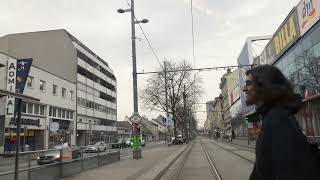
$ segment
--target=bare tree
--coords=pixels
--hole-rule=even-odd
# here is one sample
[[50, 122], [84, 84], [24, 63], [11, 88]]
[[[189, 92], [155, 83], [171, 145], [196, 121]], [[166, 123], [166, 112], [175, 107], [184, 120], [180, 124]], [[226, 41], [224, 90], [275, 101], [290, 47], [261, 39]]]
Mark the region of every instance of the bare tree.
[[295, 64], [298, 71], [289, 77], [291, 82], [293, 83], [296, 89], [296, 91], [300, 92], [302, 94], [307, 90], [310, 96], [320, 92], [320, 59], [315, 57], [313, 51], [305, 51], [302, 55], [298, 57]]
[[[176, 139], [177, 133], [177, 127], [181, 112], [177, 116], [177, 112], [179, 108], [183, 107], [183, 98], [184, 86], [186, 87], [185, 92], [188, 98], [188, 105], [192, 105], [199, 101], [202, 92], [201, 87], [201, 79], [195, 72], [189, 71], [192, 66], [189, 62], [185, 61], [181, 61], [177, 63], [170, 61], [166, 61], [166, 71], [171, 71], [166, 73], [167, 75], [168, 106], [168, 111], [172, 114], [174, 125], [174, 134]], [[144, 104], [145, 109], [160, 111], [166, 111], [165, 82], [165, 74], [163, 69], [161, 69], [162, 73], [155, 74], [147, 80], [147, 84], [142, 90], [140, 94], [142, 100]]]

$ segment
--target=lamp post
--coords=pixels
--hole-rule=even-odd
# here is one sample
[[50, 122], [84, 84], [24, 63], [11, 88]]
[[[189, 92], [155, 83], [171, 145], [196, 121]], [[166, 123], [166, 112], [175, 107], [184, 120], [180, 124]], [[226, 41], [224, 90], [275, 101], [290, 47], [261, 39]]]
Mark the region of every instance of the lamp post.
[[138, 108], [138, 101], [137, 82], [137, 78], [136, 57], [136, 45], [135, 28], [135, 24], [144, 23], [148, 23], [148, 19], [144, 19], [140, 21], [136, 20], [134, 12], [134, 0], [131, 0], [131, 8], [129, 9], [117, 9], [118, 13], [132, 12], [131, 13], [131, 26], [132, 38], [131, 36], [132, 44], [132, 57], [133, 73], [132, 71], [133, 79], [133, 95], [134, 111], [133, 115], [130, 119], [132, 122], [132, 128], [134, 139], [135, 139], [133, 149], [133, 153], [134, 159], [138, 159], [142, 157], [141, 151], [141, 147], [140, 140], [141, 142], [140, 136], [141, 132], [140, 131], [140, 127], [139, 125], [141, 118], [139, 115]]
[[134, 113], [138, 113], [138, 103], [137, 86], [137, 78], [136, 59], [136, 44], [135, 39], [136, 41], [135, 32], [135, 24], [143, 23], [147, 23], [150, 22], [146, 19], [140, 20], [142, 21], [137, 21], [135, 20], [134, 9], [134, 0], [131, 0], [131, 8], [129, 9], [118, 9], [118, 13], [132, 12], [131, 13], [131, 22], [132, 38], [131, 36], [132, 42], [132, 56], [133, 74], [133, 93], [134, 109]]

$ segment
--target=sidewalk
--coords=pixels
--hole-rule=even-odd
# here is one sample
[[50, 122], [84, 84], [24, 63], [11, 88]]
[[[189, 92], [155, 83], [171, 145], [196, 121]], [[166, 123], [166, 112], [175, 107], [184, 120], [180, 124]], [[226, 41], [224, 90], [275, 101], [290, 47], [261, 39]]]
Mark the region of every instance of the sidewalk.
[[86, 171], [78, 175], [70, 177], [63, 178], [63, 180], [90, 180], [88, 179], [101, 180], [109, 179], [116, 180], [125, 180], [142, 179], [141, 176], [145, 175], [149, 171], [154, 171], [155, 168], [164, 166], [160, 164], [167, 163], [171, 155], [180, 150], [186, 147], [186, 145], [173, 146], [161, 145], [159, 147], [153, 148], [142, 152], [142, 156], [143, 158], [139, 160], [133, 160], [132, 155], [131, 153], [130, 156], [131, 157], [123, 159], [118, 162], [107, 165], [99, 168]]

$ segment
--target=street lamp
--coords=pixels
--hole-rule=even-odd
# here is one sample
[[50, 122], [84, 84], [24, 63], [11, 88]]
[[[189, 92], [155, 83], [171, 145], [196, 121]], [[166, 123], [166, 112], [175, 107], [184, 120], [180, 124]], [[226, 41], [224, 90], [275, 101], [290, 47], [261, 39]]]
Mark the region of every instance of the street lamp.
[[131, 8], [129, 9], [118, 9], [117, 12], [120, 13], [131, 12], [131, 19], [132, 37], [132, 53], [133, 71], [133, 89], [134, 113], [137, 113], [138, 115], [138, 107], [137, 82], [137, 78], [136, 61], [136, 44], [135, 39], [136, 41], [135, 32], [135, 24], [143, 23], [147, 23], [150, 22], [146, 19], [142, 19], [141, 21], [135, 20], [136, 19], [134, 13], [134, 0], [131, 0]]
[[[136, 45], [135, 28], [135, 24], [143, 23], [147, 23], [150, 22], [146, 19], [142, 19], [141, 21], [135, 20], [136, 19], [134, 13], [134, 0], [131, 0], [131, 8], [129, 9], [118, 9], [117, 12], [120, 13], [131, 12], [131, 27], [132, 35], [131, 39], [132, 43], [132, 57], [133, 73], [132, 71], [133, 79], [133, 96], [134, 108], [134, 112], [132, 117], [136, 116], [137, 120], [140, 122], [140, 118], [138, 111], [138, 101], [137, 82], [137, 77], [136, 58]], [[137, 150], [136, 151], [134, 147], [134, 152], [133, 152], [135, 160], [142, 157], [141, 150], [142, 149]], [[140, 128], [133, 132], [136, 133], [132, 135], [137, 138], [141, 134], [140, 131]], [[138, 127], [139, 125], [138, 126], [139, 123], [132, 123], [136, 125], [132, 127]]]

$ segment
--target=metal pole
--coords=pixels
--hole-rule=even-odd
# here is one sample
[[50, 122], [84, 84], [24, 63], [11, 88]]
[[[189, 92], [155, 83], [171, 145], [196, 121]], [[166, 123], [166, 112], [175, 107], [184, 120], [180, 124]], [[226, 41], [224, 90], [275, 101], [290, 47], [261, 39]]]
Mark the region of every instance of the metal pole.
[[187, 121], [188, 118], [187, 113], [187, 106], [186, 97], [186, 93], [185, 84], [184, 87], [183, 95], [184, 107], [184, 128], [186, 141], [187, 143], [189, 142], [188, 137]]
[[131, 19], [132, 37], [132, 56], [133, 74], [133, 93], [134, 109], [134, 113], [138, 113], [138, 106], [137, 83], [137, 78], [136, 61], [136, 45], [135, 38], [136, 40], [135, 33], [135, 23], [134, 6], [134, 0], [131, 0]]
[[168, 89], [167, 81], [167, 77], [166, 66], [166, 62], [164, 62], [164, 69], [165, 83], [165, 92], [166, 106], [166, 116], [168, 117], [169, 116], [168, 109], [168, 91], [167, 87]]
[[14, 180], [18, 180], [19, 161], [19, 157], [20, 143], [20, 137], [21, 121], [21, 109], [22, 101], [19, 97], [17, 100], [18, 100], [17, 108], [18, 114], [17, 122], [16, 135], [16, 146], [15, 163], [15, 167]]

